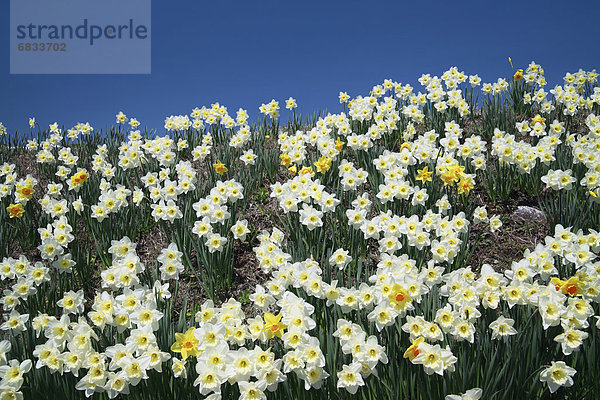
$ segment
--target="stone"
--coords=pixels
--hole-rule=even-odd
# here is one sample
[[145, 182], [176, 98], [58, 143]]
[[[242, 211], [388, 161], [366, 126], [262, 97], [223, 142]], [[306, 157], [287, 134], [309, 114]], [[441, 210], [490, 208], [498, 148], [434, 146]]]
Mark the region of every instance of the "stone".
[[517, 206], [515, 210], [512, 215], [514, 219], [520, 219], [526, 221], [536, 222], [541, 223], [545, 223], [546, 219], [545, 214], [540, 210], [536, 208], [528, 206]]

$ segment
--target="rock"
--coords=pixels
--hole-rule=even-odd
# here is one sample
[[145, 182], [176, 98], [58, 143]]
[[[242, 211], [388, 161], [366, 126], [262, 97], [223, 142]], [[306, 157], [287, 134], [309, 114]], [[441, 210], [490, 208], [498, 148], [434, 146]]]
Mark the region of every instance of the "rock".
[[546, 218], [543, 212], [536, 208], [528, 206], [518, 206], [515, 210], [512, 215], [513, 218], [522, 220], [527, 221], [542, 223], [546, 223]]

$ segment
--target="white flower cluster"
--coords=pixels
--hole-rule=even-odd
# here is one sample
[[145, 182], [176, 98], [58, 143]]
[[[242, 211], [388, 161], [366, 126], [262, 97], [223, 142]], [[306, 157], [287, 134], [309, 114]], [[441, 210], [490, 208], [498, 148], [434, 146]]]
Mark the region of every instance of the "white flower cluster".
[[195, 147], [192, 151], [193, 161], [201, 161], [205, 159], [210, 153], [211, 147], [212, 149], [213, 139], [211, 135], [205, 134], [202, 139], [202, 144]]
[[235, 134], [231, 136], [229, 143], [230, 146], [234, 148], [240, 148], [247, 144], [250, 139], [250, 127], [247, 125], [242, 125]]
[[[198, 237], [206, 239], [205, 244], [211, 254], [216, 251], [220, 252], [227, 241], [227, 237], [223, 236], [217, 232], [213, 232], [213, 224], [219, 224], [223, 225], [231, 215], [228, 209], [227, 202], [233, 204], [243, 198], [243, 186], [234, 180], [229, 180], [224, 182], [218, 181], [207, 196], [194, 203], [192, 207], [196, 212], [196, 216], [201, 220], [195, 221], [192, 233], [196, 234]], [[240, 221], [235, 225], [232, 230], [235, 236], [241, 239], [248, 232], [247, 225]]]
[[[147, 379], [149, 370], [162, 371], [162, 364], [170, 358], [169, 354], [159, 350], [154, 333], [159, 329], [159, 323], [163, 315], [157, 308], [157, 299], [169, 298], [168, 284], [162, 285], [158, 280], [152, 290], [140, 285], [139, 274], [145, 270], [135, 251], [136, 245], [125, 237], [118, 241], [113, 240], [108, 251], [113, 257], [112, 266], [101, 273], [102, 287], [110, 290], [97, 293], [87, 315], [91, 324], [83, 316], [85, 303], [82, 290], [65, 292], [57, 304], [64, 311], [59, 318], [42, 313], [33, 319], [33, 327], [38, 337], [42, 332], [48, 341], [34, 348], [34, 356], [38, 359], [35, 368], [47, 367], [51, 373], [70, 373], [79, 379], [76, 388], [85, 392], [87, 398], [96, 392], [106, 392], [110, 398], [129, 393], [129, 386], [135, 386], [143, 379]], [[119, 333], [127, 332], [123, 342], [107, 346], [98, 352], [99, 337], [96, 330], [103, 332], [107, 326], [114, 326]], [[167, 259], [174, 250], [171, 246], [163, 252], [162, 257]]]
[[108, 149], [106, 144], [97, 146], [96, 152], [92, 157], [92, 170], [98, 173], [102, 173], [103, 178], [110, 180], [115, 176], [116, 169], [108, 160]]
[[[311, 230], [323, 225], [322, 217], [324, 213], [333, 211], [339, 203], [339, 200], [335, 198], [335, 194], [331, 194], [325, 191], [319, 179], [313, 181], [310, 174], [309, 173], [296, 176], [282, 185], [278, 182], [270, 186], [272, 190], [271, 196], [277, 199], [281, 208], [285, 214], [292, 212], [298, 212], [301, 223]], [[313, 202], [321, 208], [319, 209], [312, 206]], [[302, 204], [302, 209], [298, 208], [298, 204]]]
[[[92, 212], [91, 216], [101, 222], [111, 214], [119, 212], [122, 209], [129, 206], [129, 202], [127, 198], [132, 195], [132, 191], [123, 185], [117, 184], [113, 190], [111, 184], [102, 178], [99, 186], [101, 191], [98, 199], [98, 203], [90, 206]], [[140, 189], [135, 188], [136, 192]]]
[[277, 119], [279, 115], [279, 103], [273, 99], [272, 101], [267, 104], [261, 104], [260, 108], [259, 106], [259, 111], [266, 116], [267, 115], [268, 115], [273, 119]]
[[[599, 104], [600, 98], [597, 89], [588, 99], [582, 94], [587, 81], [591, 84], [597, 83], [598, 75], [595, 70], [588, 72], [581, 70], [574, 74], [568, 73], [564, 76], [564, 86], [557, 85], [549, 91], [554, 96], [557, 106], [561, 106], [563, 115], [568, 116], [573, 116], [581, 110], [591, 110], [594, 104]], [[551, 107], [542, 107], [543, 109], [548, 108], [549, 111], [553, 111]]]
[[50, 135], [48, 139], [41, 142], [37, 147], [41, 148], [36, 155], [36, 159], [37, 163], [42, 164], [51, 164], [56, 162], [56, 158], [54, 154], [53, 155], [53, 150], [57, 149], [61, 142], [63, 137], [57, 127]]
[[7, 354], [11, 349], [10, 341], [4, 340], [0, 342], [0, 397], [7, 399], [23, 400], [23, 394], [19, 391], [24, 383], [24, 375], [30, 371], [32, 366], [31, 360], [25, 360], [21, 362], [15, 359], [7, 360]]
[[164, 128], [168, 131], [177, 131], [186, 130], [192, 126], [192, 122], [187, 115], [181, 115], [175, 116], [171, 115], [165, 119]]
[[350, 322], [342, 318], [337, 321], [337, 329], [332, 336], [339, 338], [343, 354], [351, 354], [352, 358], [352, 363], [348, 365], [342, 365], [342, 371], [337, 372], [338, 379], [337, 388], [345, 388], [350, 394], [355, 394], [360, 386], [364, 386], [364, 379], [373, 374], [377, 375], [376, 367], [378, 363], [387, 364], [388, 359], [385, 353], [385, 348], [378, 343], [377, 337], [373, 335], [366, 337], [366, 334], [358, 324]]
[[79, 135], [88, 135], [92, 133], [94, 129], [88, 122], [84, 123], [78, 123], [72, 128], [67, 130], [67, 132], [66, 137], [72, 141], [76, 141], [79, 137]]

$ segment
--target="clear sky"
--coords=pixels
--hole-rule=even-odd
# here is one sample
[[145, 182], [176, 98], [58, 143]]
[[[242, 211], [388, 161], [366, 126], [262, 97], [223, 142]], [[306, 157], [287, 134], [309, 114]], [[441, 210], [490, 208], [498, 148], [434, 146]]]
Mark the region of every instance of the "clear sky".
[[600, 69], [600, 1], [490, 1], [308, 1], [182, 1], [152, 0], [152, 74], [145, 75], [9, 75], [9, 1], [0, 1], [0, 42], [3, 48], [0, 66], [0, 121], [10, 130], [28, 131], [28, 118], [33, 115], [44, 128], [55, 121], [68, 128], [79, 122], [89, 121], [97, 130], [114, 124], [115, 114], [121, 111], [162, 133], [165, 116], [190, 113], [192, 108], [217, 102], [226, 106], [232, 116], [239, 107], [247, 109], [252, 120], [259, 116], [258, 106], [274, 98], [282, 102], [290, 96], [297, 99], [300, 112], [309, 113], [321, 109], [337, 112], [341, 111], [337, 96], [342, 89], [351, 95], [366, 94], [372, 86], [388, 78], [417, 87], [417, 78], [423, 73], [440, 75], [451, 66], [457, 66], [467, 74], [478, 74], [485, 82], [513, 75], [507, 57], [511, 57], [516, 68], [525, 68], [532, 59], [543, 66], [550, 86], [560, 82], [566, 71]]

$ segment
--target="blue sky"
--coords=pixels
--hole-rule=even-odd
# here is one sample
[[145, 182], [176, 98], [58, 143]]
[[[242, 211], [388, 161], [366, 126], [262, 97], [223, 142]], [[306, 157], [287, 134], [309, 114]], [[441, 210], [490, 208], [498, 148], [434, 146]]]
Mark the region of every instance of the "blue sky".
[[252, 119], [259, 117], [258, 106], [274, 98], [282, 102], [290, 96], [296, 98], [301, 112], [308, 113], [323, 109], [339, 113], [338, 92], [342, 90], [352, 95], [366, 94], [372, 86], [387, 78], [417, 86], [417, 79], [423, 72], [438, 75], [453, 65], [470, 74], [478, 74], [485, 82], [513, 75], [507, 57], [511, 57], [516, 68], [525, 67], [532, 59], [543, 66], [550, 86], [560, 82], [565, 72], [600, 69], [600, 54], [598, 50], [600, 2], [596, 1], [415, 1], [309, 1], [295, 2], [273, 1], [154, 1], [152, 5], [152, 73], [148, 75], [9, 75], [9, 1], [0, 2], [0, 41], [4, 49], [0, 70], [0, 121], [10, 130], [28, 131], [27, 119], [33, 115], [43, 127], [55, 121], [68, 128], [79, 122], [89, 121], [97, 130], [112, 125], [116, 113], [121, 111], [162, 133], [165, 116], [188, 113], [195, 107], [220, 102], [233, 114], [240, 107], [247, 109]]

